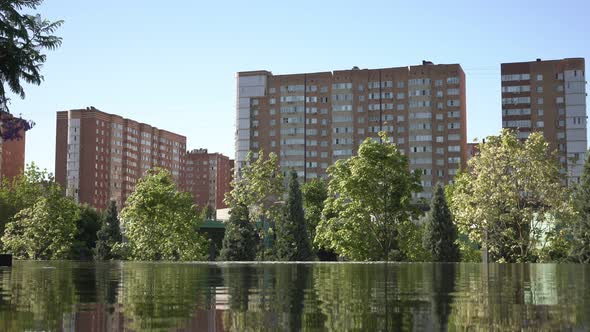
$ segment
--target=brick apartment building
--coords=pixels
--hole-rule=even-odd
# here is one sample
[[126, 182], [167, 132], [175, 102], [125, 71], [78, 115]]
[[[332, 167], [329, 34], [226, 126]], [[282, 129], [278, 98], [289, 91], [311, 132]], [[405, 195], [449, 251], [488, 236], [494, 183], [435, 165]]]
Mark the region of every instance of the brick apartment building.
[[379, 130], [387, 131], [391, 138], [409, 158], [412, 169], [424, 169], [422, 180], [424, 192], [418, 195], [427, 198], [431, 196], [431, 188], [438, 182], [448, 184], [467, 161], [465, 74], [459, 64], [433, 64], [424, 60], [423, 65], [377, 69], [357, 69], [286, 75], [274, 75], [268, 71], [238, 72], [237, 77], [236, 133], [236, 169], [244, 163], [248, 151], [275, 152], [279, 157], [282, 168], [295, 168], [302, 180], [326, 176], [326, 168], [340, 158], [347, 158], [355, 154], [361, 142], [368, 137], [377, 139]]
[[560, 60], [551, 60], [543, 61], [539, 59], [529, 62], [505, 63], [501, 64], [502, 112], [502, 127], [517, 130], [519, 137], [525, 139], [532, 131], [541, 131], [552, 149], [557, 149], [563, 172], [567, 174], [569, 184], [578, 183], [582, 170], [587, 149], [587, 136], [585, 62], [583, 58], [567, 58]]
[[[0, 182], [4, 179], [10, 180], [14, 177], [23, 173], [25, 165], [25, 154], [26, 132], [22, 129], [17, 136], [19, 137], [12, 140], [5, 141], [0, 137]], [[0, 112], [0, 126], [3, 120], [7, 121], [13, 118], [12, 114], [5, 112]]]
[[227, 207], [223, 201], [225, 193], [230, 191], [230, 184], [232, 176], [233, 161], [228, 157], [218, 153], [208, 153], [207, 149], [197, 149], [187, 152], [186, 156], [185, 177], [185, 189], [192, 194], [195, 202], [200, 207], [205, 207], [210, 206], [216, 209], [222, 209]]
[[181, 188], [183, 179], [183, 164], [186, 151], [186, 137], [119, 116], [102, 112], [93, 107], [82, 109], [57, 112], [56, 135], [56, 160], [55, 171], [56, 181], [64, 187], [67, 194], [73, 196], [80, 202], [87, 203], [99, 209], [105, 209], [110, 199], [114, 199], [121, 208], [128, 196], [132, 193], [139, 178], [150, 168], [157, 167], [168, 169]]

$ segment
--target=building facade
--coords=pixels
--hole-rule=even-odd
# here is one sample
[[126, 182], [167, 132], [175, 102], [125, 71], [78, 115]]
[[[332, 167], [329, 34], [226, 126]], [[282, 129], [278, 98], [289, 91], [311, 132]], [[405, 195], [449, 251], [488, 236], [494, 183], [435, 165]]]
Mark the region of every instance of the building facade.
[[447, 184], [466, 163], [466, 108], [465, 75], [460, 65], [456, 64], [435, 65], [425, 60], [422, 65], [379, 69], [359, 69], [287, 75], [274, 75], [268, 71], [241, 72], [237, 74], [237, 82], [235, 160], [237, 170], [245, 163], [248, 151], [275, 152], [279, 157], [283, 169], [294, 168], [303, 180], [326, 176], [326, 169], [338, 159], [347, 158], [355, 154], [360, 144], [367, 138], [378, 139], [378, 131], [386, 131], [390, 139], [409, 157], [411, 169], [421, 169], [425, 172], [421, 180], [425, 191], [419, 195], [428, 199], [431, 195], [431, 188], [438, 182]]
[[120, 209], [134, 189], [137, 182], [147, 170], [153, 167], [159, 167], [169, 170], [181, 188], [183, 184], [183, 166], [186, 149], [186, 137], [119, 116], [102, 112], [93, 107], [83, 109], [57, 112], [56, 135], [56, 158], [55, 173], [56, 181], [64, 187], [67, 194], [73, 196], [77, 201], [88, 204], [99, 209], [105, 209], [110, 200], [115, 200]]
[[0, 181], [7, 179], [9, 180], [23, 173], [25, 165], [25, 143], [26, 135], [23, 130], [19, 135], [20, 135], [19, 139], [4, 141], [0, 137]]
[[578, 183], [582, 170], [587, 149], [586, 87], [585, 74], [585, 62], [583, 58], [567, 58], [560, 60], [553, 60], [543, 61], [539, 59], [529, 62], [507, 63], [501, 64], [502, 112], [502, 127], [517, 130], [519, 137], [525, 139], [532, 131], [541, 131], [552, 149], [557, 150], [563, 173], [567, 174], [568, 184]]
[[192, 194], [196, 205], [202, 208], [209, 206], [215, 209], [223, 209], [227, 207], [224, 202], [225, 193], [230, 191], [230, 185], [232, 177], [232, 168], [233, 161], [228, 157], [218, 153], [208, 153], [207, 149], [197, 149], [187, 152], [186, 156], [185, 177], [185, 190]]

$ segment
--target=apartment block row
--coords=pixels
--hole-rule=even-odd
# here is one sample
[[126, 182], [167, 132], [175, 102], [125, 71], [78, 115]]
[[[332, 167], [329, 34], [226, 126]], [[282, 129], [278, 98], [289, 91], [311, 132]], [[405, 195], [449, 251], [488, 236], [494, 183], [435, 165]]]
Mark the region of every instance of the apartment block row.
[[170, 171], [180, 190], [191, 192], [197, 205], [203, 207], [210, 205], [215, 208], [224, 208], [223, 200], [219, 198], [228, 190], [231, 179], [231, 164], [229, 158], [218, 154], [208, 154], [206, 150], [200, 150], [203, 158], [194, 158], [194, 154], [186, 151], [186, 137], [120, 116], [103, 112], [93, 107], [82, 109], [57, 112], [55, 173], [56, 181], [64, 187], [67, 195], [73, 196], [77, 201], [86, 203], [99, 209], [104, 209], [110, 200], [115, 200], [120, 208], [133, 192], [138, 181], [150, 168], [159, 167]]
[[[378, 132], [386, 131], [390, 138], [409, 158], [411, 168], [423, 170], [422, 184], [425, 191], [418, 196], [429, 198], [436, 183], [450, 184], [457, 172], [465, 166], [469, 155], [473, 155], [473, 146], [468, 147], [466, 133], [467, 114], [466, 101], [466, 76], [460, 64], [435, 64], [424, 60], [422, 65], [376, 69], [353, 69], [328, 72], [275, 75], [268, 71], [238, 72], [237, 78], [235, 157], [237, 170], [244, 165], [248, 151], [262, 150], [278, 154], [283, 169], [295, 169], [303, 181], [319, 177], [326, 177], [326, 169], [338, 159], [347, 158], [355, 154], [360, 144], [367, 138], [378, 139]], [[559, 150], [563, 173], [567, 173], [569, 182], [578, 182], [587, 147], [584, 58], [501, 64], [502, 98], [502, 126], [517, 130], [523, 139], [532, 131], [541, 130], [552, 147]]]

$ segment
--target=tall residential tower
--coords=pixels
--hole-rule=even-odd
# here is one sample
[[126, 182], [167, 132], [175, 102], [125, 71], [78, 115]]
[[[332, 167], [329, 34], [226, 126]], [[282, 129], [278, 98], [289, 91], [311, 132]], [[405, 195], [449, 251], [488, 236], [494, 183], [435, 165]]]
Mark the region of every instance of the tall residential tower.
[[568, 184], [579, 182], [587, 149], [587, 133], [585, 63], [583, 58], [567, 58], [561, 60], [533, 61], [529, 62], [507, 63], [501, 64], [502, 110], [502, 127], [517, 130], [520, 138], [526, 138], [533, 131], [541, 131], [552, 149], [557, 149], [563, 172], [567, 174]]
[[354, 155], [362, 141], [369, 137], [378, 140], [378, 131], [386, 131], [391, 139], [409, 157], [411, 168], [424, 170], [422, 181], [425, 190], [420, 196], [428, 198], [431, 194], [431, 188], [438, 182], [448, 184], [466, 161], [466, 108], [465, 75], [459, 64], [444, 64], [436, 65], [424, 60], [422, 65], [379, 69], [359, 69], [286, 75], [275, 75], [267, 71], [241, 72], [237, 74], [236, 135], [236, 170], [242, 166], [249, 151], [276, 152], [283, 168], [294, 168], [303, 180], [326, 176], [326, 168], [337, 160]]

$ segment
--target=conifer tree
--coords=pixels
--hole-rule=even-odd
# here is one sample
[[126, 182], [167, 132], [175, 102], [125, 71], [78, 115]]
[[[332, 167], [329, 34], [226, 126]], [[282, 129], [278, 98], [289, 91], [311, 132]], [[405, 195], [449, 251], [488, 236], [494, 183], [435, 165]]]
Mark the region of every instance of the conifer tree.
[[248, 208], [243, 204], [238, 204], [230, 211], [230, 218], [227, 224], [222, 244], [222, 249], [220, 255], [220, 260], [225, 261], [251, 261], [255, 260], [258, 242], [258, 235], [256, 230], [254, 224], [250, 222]]
[[275, 250], [278, 260], [289, 261], [307, 261], [312, 259], [313, 255], [306, 227], [302, 199], [302, 195], [297, 177], [297, 173], [291, 170], [289, 182], [289, 190], [285, 216], [280, 222], [277, 228], [277, 241], [275, 246]]
[[113, 245], [122, 241], [122, 237], [119, 222], [117, 211], [116, 202], [111, 200], [104, 216], [100, 230], [97, 233], [97, 237], [95, 258], [98, 260], [106, 260], [119, 258], [116, 254], [112, 252]]
[[423, 241], [425, 248], [429, 250], [432, 256], [433, 261], [438, 262], [455, 262], [459, 261], [459, 248], [455, 242], [457, 239], [457, 230], [453, 222], [452, 216], [446, 201], [445, 194], [442, 186], [438, 184], [430, 206], [430, 211], [427, 218]]

